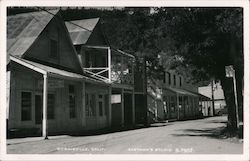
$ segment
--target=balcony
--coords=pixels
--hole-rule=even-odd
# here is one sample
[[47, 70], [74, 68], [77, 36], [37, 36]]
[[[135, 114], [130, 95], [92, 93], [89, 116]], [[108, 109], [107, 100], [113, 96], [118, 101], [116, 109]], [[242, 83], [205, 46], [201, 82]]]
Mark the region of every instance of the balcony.
[[85, 73], [99, 80], [106, 81], [104, 82], [111, 83], [120, 84], [133, 85], [134, 83], [134, 56], [133, 56], [122, 51], [108, 47], [86, 46], [81, 50], [83, 50], [81, 55], [78, 55]]

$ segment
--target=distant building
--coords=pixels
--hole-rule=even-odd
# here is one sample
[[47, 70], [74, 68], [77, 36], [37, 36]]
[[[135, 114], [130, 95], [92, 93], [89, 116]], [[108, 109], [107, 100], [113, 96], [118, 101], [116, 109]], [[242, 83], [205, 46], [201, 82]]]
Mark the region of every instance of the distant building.
[[[215, 114], [219, 114], [226, 113], [226, 104], [223, 90], [221, 85], [220, 82], [218, 82], [213, 85], [214, 102], [215, 108]], [[201, 87], [198, 88], [200, 94], [201, 94], [212, 99], [212, 91], [211, 82], [209, 85]], [[205, 116], [209, 116], [212, 115], [212, 106], [209, 106], [211, 110], [208, 109], [208, 107], [203, 106], [203, 113]], [[209, 111], [209, 113], [207, 112], [205, 111]]]
[[136, 119], [137, 123], [148, 123], [156, 121], [169, 120], [182, 120], [189, 119], [198, 118], [202, 115], [200, 106], [201, 98], [206, 99], [209, 103], [210, 99], [198, 93], [198, 87], [194, 85], [190, 84], [186, 82], [184, 77], [178, 74], [173, 70], [163, 72], [163, 76], [162, 79], [152, 79], [147, 77], [146, 70], [146, 62], [141, 61], [137, 66], [135, 72], [135, 101]]

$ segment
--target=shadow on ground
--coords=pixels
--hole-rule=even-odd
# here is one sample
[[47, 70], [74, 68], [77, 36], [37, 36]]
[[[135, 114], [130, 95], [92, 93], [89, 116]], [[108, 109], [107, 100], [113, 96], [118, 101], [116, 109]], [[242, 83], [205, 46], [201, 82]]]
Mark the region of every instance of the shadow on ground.
[[208, 123], [222, 123], [226, 124], [228, 122], [226, 121], [216, 120], [212, 120], [207, 122]]
[[225, 127], [219, 127], [221, 128], [217, 128], [201, 129], [203, 130], [197, 129], [187, 129], [183, 130], [183, 134], [171, 134], [174, 136], [201, 136], [208, 137], [219, 138], [223, 138], [224, 136], [223, 132], [225, 129]]
[[103, 129], [90, 131], [85, 131], [74, 133], [68, 134], [68, 135], [76, 137], [86, 136], [90, 136], [106, 134], [117, 132], [123, 132], [133, 130], [149, 128], [160, 127], [169, 126], [173, 124], [159, 123], [154, 123], [156, 124], [152, 124], [147, 126], [143, 125], [139, 125], [128, 127], [115, 127], [107, 129]]
[[184, 129], [182, 134], [171, 134], [174, 136], [180, 137], [184, 136], [195, 137], [207, 137], [217, 139], [231, 139], [233, 141], [232, 139], [236, 139], [237, 141], [237, 132], [235, 131], [229, 131], [226, 126], [224, 127], [213, 128], [201, 129]]
[[[132, 126], [117, 127], [107, 128], [97, 130], [93, 130], [72, 132], [56, 133], [49, 133], [49, 136], [66, 135], [77, 137], [86, 136], [90, 136], [106, 134], [117, 132], [120, 132], [134, 130], [146, 128], [150, 128], [167, 126], [172, 125], [172, 124], [164, 122], [153, 123], [155, 124], [146, 125], [140, 124]], [[42, 135], [41, 132], [37, 132], [40, 130], [38, 129], [18, 129], [15, 131], [8, 131], [7, 135], [8, 137], [8, 139], [19, 138], [34, 137], [38, 137]]]

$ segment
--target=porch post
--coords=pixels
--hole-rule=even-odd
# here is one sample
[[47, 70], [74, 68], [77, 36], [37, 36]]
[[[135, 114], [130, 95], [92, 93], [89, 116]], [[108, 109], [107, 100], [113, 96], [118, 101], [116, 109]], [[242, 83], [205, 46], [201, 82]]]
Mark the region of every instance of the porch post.
[[181, 96], [182, 98], [182, 105], [183, 113], [183, 117], [186, 118], [186, 110], [185, 99], [183, 95]]
[[135, 124], [135, 94], [133, 89], [132, 94], [132, 124]]
[[179, 102], [179, 94], [177, 92], [176, 96], [177, 94], [177, 119], [179, 120], [180, 119], [180, 115]]
[[121, 123], [123, 127], [124, 125], [124, 90], [122, 87], [121, 92]]
[[85, 81], [82, 81], [82, 90], [81, 88], [82, 96], [82, 125], [83, 127], [86, 126], [86, 103], [87, 99], [86, 101], [86, 95], [85, 90], [86, 92], [86, 86]]
[[110, 128], [112, 124], [112, 107], [111, 100], [112, 92], [112, 88], [110, 85], [108, 88], [108, 95], [109, 97], [108, 102], [109, 100], [108, 104], [109, 108], [108, 106], [108, 122]]
[[109, 77], [108, 75], [109, 79], [109, 83], [111, 83], [111, 50], [109, 46], [108, 49], [108, 67], [109, 73], [108, 71]]
[[43, 121], [42, 126], [42, 136], [45, 138], [43, 139], [48, 139], [47, 122], [47, 85], [48, 81], [47, 74], [44, 74], [43, 77], [44, 78], [43, 85], [43, 119], [42, 123]]

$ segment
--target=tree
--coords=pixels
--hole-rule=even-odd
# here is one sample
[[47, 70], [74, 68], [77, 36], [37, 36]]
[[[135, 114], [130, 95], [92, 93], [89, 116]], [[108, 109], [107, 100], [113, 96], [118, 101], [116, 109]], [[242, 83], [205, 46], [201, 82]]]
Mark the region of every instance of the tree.
[[236, 73], [237, 87], [239, 107], [240, 119], [242, 122], [243, 104], [242, 106], [243, 98], [242, 94], [243, 84], [243, 69], [244, 65], [243, 56], [243, 38], [242, 34], [243, 28], [243, 21], [242, 16], [243, 12], [242, 8], [183, 8], [174, 9], [160, 8], [157, 13], [168, 15], [171, 23], [163, 17], [161, 21], [166, 23], [168, 27], [167, 31], [167, 35], [171, 38], [173, 51], [172, 54], [181, 56], [184, 59], [177, 65], [186, 67], [191, 65], [192, 67], [191, 72], [196, 80], [200, 81], [208, 79], [213, 79], [221, 81], [225, 96], [228, 109], [228, 127], [234, 131], [236, 128], [235, 109], [232, 84], [232, 80], [225, 77], [225, 66], [230, 65], [234, 66]]
[[[243, 59], [242, 12], [242, 8], [124, 8], [105, 11], [106, 10], [86, 9], [79, 11], [74, 11], [80, 18], [80, 14], [85, 15], [102, 17], [104, 30], [111, 45], [123, 50], [136, 56], [146, 58], [149, 67], [148, 74], [149, 77], [160, 77], [159, 73], [163, 70], [162, 66], [170, 68], [174, 68], [182, 74], [186, 76], [190, 82], [196, 83], [206, 81], [213, 79], [221, 81], [228, 109], [228, 127], [235, 131], [236, 127], [235, 110], [232, 84], [232, 80], [225, 77], [225, 65], [234, 65], [236, 72], [238, 99], [240, 110], [240, 118], [242, 121], [243, 105], [242, 106], [243, 98], [242, 93], [243, 85]], [[163, 60], [164, 64], [160, 64], [159, 57]]]
[[103, 30], [111, 46], [122, 50], [132, 54], [139, 58], [145, 58], [148, 65], [148, 78], [156, 78], [161, 77], [163, 67], [174, 68], [183, 75], [191, 82], [196, 83], [207, 81], [211, 79], [220, 80], [223, 88], [228, 110], [228, 127], [234, 131], [236, 127], [235, 110], [232, 83], [231, 79], [225, 77], [225, 66], [233, 64], [236, 72], [237, 90], [239, 107], [240, 120], [243, 121], [243, 95], [242, 97], [244, 68], [243, 49], [243, 8], [168, 8], [164, 7], [158, 8], [139, 8], [110, 8], [107, 10], [98, 8], [91, 8], [71, 9], [63, 10], [62, 14], [65, 20], [71, 20], [100, 17], [102, 22]]

